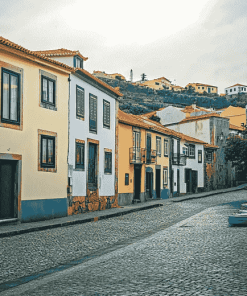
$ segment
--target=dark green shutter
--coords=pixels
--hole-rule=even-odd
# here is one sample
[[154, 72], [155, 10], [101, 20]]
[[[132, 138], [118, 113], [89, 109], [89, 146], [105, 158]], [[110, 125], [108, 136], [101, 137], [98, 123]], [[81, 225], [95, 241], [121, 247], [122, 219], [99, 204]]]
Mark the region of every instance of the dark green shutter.
[[77, 116], [82, 117], [84, 117], [84, 90], [82, 89], [77, 87], [76, 102], [76, 108]]

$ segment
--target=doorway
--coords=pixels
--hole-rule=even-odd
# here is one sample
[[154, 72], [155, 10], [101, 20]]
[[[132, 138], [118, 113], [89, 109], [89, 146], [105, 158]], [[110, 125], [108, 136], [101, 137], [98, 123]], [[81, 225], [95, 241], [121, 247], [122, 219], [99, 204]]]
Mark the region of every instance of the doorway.
[[97, 145], [92, 143], [89, 143], [89, 151], [88, 168], [88, 188], [92, 190], [96, 190], [97, 188]]
[[17, 175], [18, 177], [17, 170], [17, 161], [7, 160], [0, 160], [0, 219], [6, 219], [15, 218], [15, 204], [17, 204], [17, 197], [18, 199], [17, 188], [18, 181]]
[[134, 199], [140, 200], [140, 196], [141, 180], [141, 166], [139, 165], [135, 165], [134, 168]]
[[161, 194], [160, 196], [160, 182], [161, 184], [160, 179], [161, 175], [160, 172], [161, 170], [160, 169], [156, 169], [156, 194], [157, 198], [160, 198]]
[[181, 170], [177, 169], [177, 195], [181, 194], [180, 193], [180, 171]]
[[146, 172], [146, 190], [147, 198], [152, 198], [152, 187], [153, 173], [151, 172]]

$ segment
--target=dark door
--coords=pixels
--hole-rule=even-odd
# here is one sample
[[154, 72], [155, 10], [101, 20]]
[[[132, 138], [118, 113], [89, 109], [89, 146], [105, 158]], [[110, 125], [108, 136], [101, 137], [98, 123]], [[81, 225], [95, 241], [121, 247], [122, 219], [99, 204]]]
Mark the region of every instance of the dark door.
[[192, 192], [192, 175], [191, 177], [192, 173], [191, 175], [192, 170], [190, 169], [185, 169], [185, 174], [186, 190], [187, 194], [188, 192]]
[[151, 136], [149, 135], [147, 135], [147, 162], [150, 163], [151, 161]]
[[174, 177], [173, 179], [174, 172], [175, 171], [171, 170], [170, 183], [170, 190], [172, 195], [174, 190], [173, 184], [174, 180], [173, 181]]
[[134, 199], [140, 199], [140, 194], [141, 178], [141, 167], [136, 165], [134, 167]]
[[180, 192], [180, 171], [181, 170], [177, 169], [177, 193], [179, 196]]
[[96, 189], [97, 187], [97, 160], [96, 162], [97, 156], [97, 145], [95, 144], [89, 143], [89, 152], [88, 169], [88, 187], [91, 189]]
[[146, 172], [146, 191], [148, 198], [152, 198], [152, 179], [153, 173], [151, 172]]
[[0, 219], [14, 218], [14, 202], [15, 182], [16, 166], [17, 162], [15, 161], [1, 160], [0, 163]]
[[160, 169], [156, 169], [156, 194], [157, 198], [160, 198], [160, 177], [161, 177], [160, 173]]
[[192, 192], [195, 193], [197, 189], [198, 183], [198, 172], [196, 171], [192, 171]]

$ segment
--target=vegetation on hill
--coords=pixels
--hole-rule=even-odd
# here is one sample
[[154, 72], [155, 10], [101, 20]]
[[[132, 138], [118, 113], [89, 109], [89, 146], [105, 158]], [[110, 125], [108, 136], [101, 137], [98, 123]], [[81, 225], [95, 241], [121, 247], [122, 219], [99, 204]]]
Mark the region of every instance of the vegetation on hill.
[[237, 98], [232, 99], [228, 100], [223, 96], [218, 96], [214, 94], [207, 94], [205, 93], [202, 95], [195, 93], [192, 88], [187, 89], [180, 93], [165, 89], [159, 90], [154, 90], [154, 89], [137, 85], [133, 85], [131, 82], [127, 82], [122, 80], [118, 80], [103, 78], [99, 78], [108, 84], [113, 87], [119, 87], [120, 92], [125, 95], [120, 99], [120, 109], [128, 113], [135, 114], [142, 114], [156, 110], [160, 108], [165, 107], [169, 105], [173, 105], [183, 107], [191, 105], [195, 102], [197, 106], [208, 108], [221, 109], [230, 106], [240, 106]]

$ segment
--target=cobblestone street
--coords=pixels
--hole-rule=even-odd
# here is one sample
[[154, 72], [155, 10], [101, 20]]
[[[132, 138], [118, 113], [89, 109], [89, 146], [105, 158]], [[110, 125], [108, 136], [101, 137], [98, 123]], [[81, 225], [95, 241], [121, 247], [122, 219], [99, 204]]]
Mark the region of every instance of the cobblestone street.
[[3, 291], [0, 295], [152, 295], [247, 295], [247, 263], [245, 259], [247, 251], [247, 228], [228, 227], [228, 216], [234, 212], [232, 205], [227, 203], [247, 200], [246, 190], [175, 203], [168, 201], [161, 207], [133, 213], [123, 216], [95, 222], [8, 237], [0, 239], [0, 279], [1, 283], [18, 279], [25, 276], [30, 276], [45, 270], [88, 256], [92, 258], [86, 262], [60, 272], [56, 272], [13, 289]]

